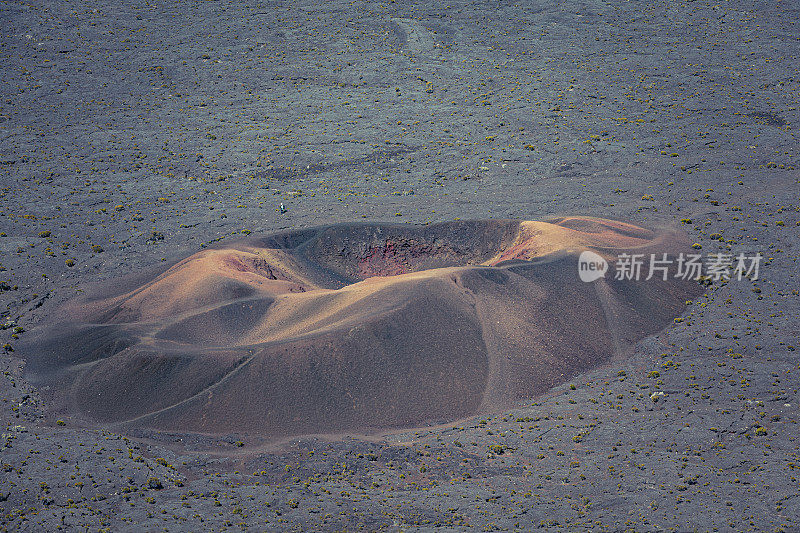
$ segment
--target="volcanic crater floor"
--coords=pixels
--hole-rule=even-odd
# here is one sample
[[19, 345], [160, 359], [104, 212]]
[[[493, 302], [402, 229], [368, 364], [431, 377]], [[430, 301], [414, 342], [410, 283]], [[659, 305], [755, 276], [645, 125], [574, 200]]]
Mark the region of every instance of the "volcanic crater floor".
[[[202, 0], [96, 2], [7, 0], [0, 2], [0, 381], [0, 530], [337, 531], [797, 531], [800, 521], [798, 429], [800, 393], [798, 260], [800, 91], [798, 2], [753, 0], [513, 2]], [[623, 220], [646, 229], [681, 224], [698, 254], [764, 255], [759, 279], [715, 280], [671, 319], [644, 338], [641, 326], [619, 327], [619, 340], [642, 338], [624, 355], [557, 378], [548, 391], [501, 406], [519, 392], [517, 366], [503, 371], [492, 338], [514, 344], [524, 329], [542, 334], [533, 352], [563, 354], [557, 332], [576, 322], [583, 346], [604, 357], [623, 349], [602, 346], [576, 307], [581, 302], [632, 302], [622, 317], [636, 316], [644, 300], [613, 286], [547, 278], [542, 265], [486, 264], [491, 254], [468, 261], [454, 242], [422, 239], [416, 229], [399, 238], [342, 242], [328, 259], [295, 258], [303, 243], [333, 223], [378, 220], [418, 226], [461, 218], [539, 220], [567, 213]], [[307, 384], [321, 339], [349, 320], [357, 325], [340, 358], [323, 362], [342, 372], [328, 392], [353, 389], [351, 365], [382, 338], [417, 330], [435, 353], [464, 335], [445, 335], [398, 308], [382, 307], [383, 325], [356, 306], [379, 301], [429, 308], [435, 317], [457, 316], [474, 339], [454, 375], [476, 378], [467, 401], [444, 403], [444, 417], [408, 430], [420, 413], [401, 413], [407, 398], [383, 398], [398, 427], [301, 436], [317, 427], [353, 427], [374, 423], [375, 415], [341, 394], [357, 421], [308, 411], [269, 434], [222, 431], [251, 416], [246, 405], [215, 405], [233, 415], [204, 421], [191, 413], [204, 386], [269, 364]], [[221, 301], [189, 301], [203, 292], [176, 276], [161, 294], [144, 286], [199, 251], [182, 274], [206, 273]], [[62, 321], [63, 354], [119, 353], [80, 364], [25, 347]], [[283, 309], [288, 319], [322, 317], [328, 322], [303, 323], [315, 336], [302, 338], [285, 323], [259, 330], [261, 317]], [[123, 351], [146, 372], [176, 372], [173, 388], [156, 378], [150, 391], [122, 361]], [[317, 310], [345, 304], [338, 315], [301, 311], [301, 286]], [[292, 246], [241, 241], [277, 233], [293, 235]], [[508, 296], [523, 292], [519, 299], [550, 304], [532, 315]], [[277, 353], [279, 336], [305, 356], [292, 360]], [[443, 262], [428, 269], [416, 261], [436, 250]], [[146, 300], [113, 301], [138, 288]], [[284, 292], [264, 297], [255, 280]], [[96, 300], [87, 299], [87, 283], [101, 283]], [[93, 400], [83, 387], [112, 400], [109, 406]], [[380, 381], [374, 366], [367, 365], [364, 380]], [[607, 315], [605, 310], [585, 313], [590, 324]], [[157, 429], [161, 427], [203, 427], [212, 432]], [[428, 385], [443, 379], [411, 372]], [[454, 275], [430, 276], [434, 269], [455, 269]], [[501, 221], [511, 240], [517, 226]], [[303, 406], [301, 395], [281, 399]]]

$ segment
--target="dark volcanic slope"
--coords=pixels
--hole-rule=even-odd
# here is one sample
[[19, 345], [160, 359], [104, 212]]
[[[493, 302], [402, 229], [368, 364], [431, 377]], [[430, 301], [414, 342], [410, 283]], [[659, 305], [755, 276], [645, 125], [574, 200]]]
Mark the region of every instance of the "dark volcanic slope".
[[296, 434], [341, 432], [406, 427], [494, 410], [543, 391], [577, 373], [604, 362], [626, 346], [658, 330], [681, 312], [686, 301], [701, 289], [690, 281], [614, 281], [613, 276], [586, 284], [578, 278], [577, 255], [590, 249], [612, 261], [619, 252], [678, 253], [686, 244], [673, 232], [657, 233], [627, 224], [593, 218], [565, 218], [546, 222], [492, 221], [453, 222], [424, 226], [394, 225], [338, 225], [256, 238], [196, 253], [134, 287], [113, 286], [90, 298], [71, 303], [59, 317], [70, 316], [72, 322], [51, 328], [25, 350], [32, 381], [55, 390], [53, 402], [59, 410], [78, 412], [98, 423], [215, 433], [234, 431], [279, 437]]

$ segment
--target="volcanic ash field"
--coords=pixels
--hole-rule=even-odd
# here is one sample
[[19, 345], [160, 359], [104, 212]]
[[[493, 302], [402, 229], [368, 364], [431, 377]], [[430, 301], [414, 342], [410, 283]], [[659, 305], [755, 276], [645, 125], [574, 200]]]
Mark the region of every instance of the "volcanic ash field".
[[[0, 0], [0, 491], [0, 530], [337, 531], [797, 531], [800, 526], [800, 351], [800, 247], [800, 7], [797, 0], [535, 0], [515, 1], [168, 0], [158, 1]], [[667, 279], [617, 279], [619, 255], [699, 254], [705, 269], [714, 257], [762, 256], [758, 276], [707, 276], [702, 286], [679, 278], [673, 263]], [[610, 267], [604, 278], [583, 282], [578, 267], [582, 250]]]

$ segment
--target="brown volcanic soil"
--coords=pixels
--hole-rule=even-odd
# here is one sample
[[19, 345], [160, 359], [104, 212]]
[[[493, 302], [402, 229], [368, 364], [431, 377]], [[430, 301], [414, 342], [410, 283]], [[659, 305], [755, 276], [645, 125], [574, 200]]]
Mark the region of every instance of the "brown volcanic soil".
[[193, 254], [134, 288], [111, 283], [92, 296], [69, 303], [57, 316], [73, 318], [37, 335], [25, 350], [31, 382], [53, 391], [52, 402], [60, 412], [77, 412], [99, 424], [211, 433], [242, 432], [270, 437], [407, 427], [462, 418], [480, 412], [495, 411], [542, 392], [578, 373], [607, 361], [619, 351], [663, 327], [683, 310], [686, 301], [702, 292], [698, 283], [671, 279], [665, 282], [600, 280], [586, 284], [577, 277], [577, 254], [586, 249], [602, 254], [612, 263], [617, 253], [676, 253], [688, 247], [676, 232], [656, 232], [609, 220], [572, 217], [545, 222], [491, 221], [450, 222], [425, 226], [358, 224], [330, 226], [249, 239]]

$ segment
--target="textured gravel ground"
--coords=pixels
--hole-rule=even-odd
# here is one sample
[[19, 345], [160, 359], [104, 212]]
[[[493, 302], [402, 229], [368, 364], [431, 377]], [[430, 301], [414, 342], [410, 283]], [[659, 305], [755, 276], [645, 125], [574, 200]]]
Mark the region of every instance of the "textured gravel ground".
[[[798, 306], [798, 125], [800, 10], [794, 1], [585, 2], [261, 2], [189, 1], [152, 5], [136, 0], [114, 4], [0, 1], [0, 311], [3, 319], [0, 394], [3, 429], [0, 457], [0, 524], [9, 530], [100, 529], [412, 530], [416, 529], [719, 530], [797, 531], [800, 525]], [[37, 392], [24, 381], [15, 345], [55, 307], [91, 282], [125, 274], [237, 234], [367, 218], [414, 223], [465, 218], [539, 218], [556, 214], [598, 214], [643, 225], [681, 220], [703, 252], [764, 253], [760, 279], [713, 283], [676, 325], [639, 345], [633, 355], [571, 380], [537, 401], [501, 415], [375, 439], [297, 439], [278, 449], [258, 449], [244, 436], [116, 435], [46, 418]]]

